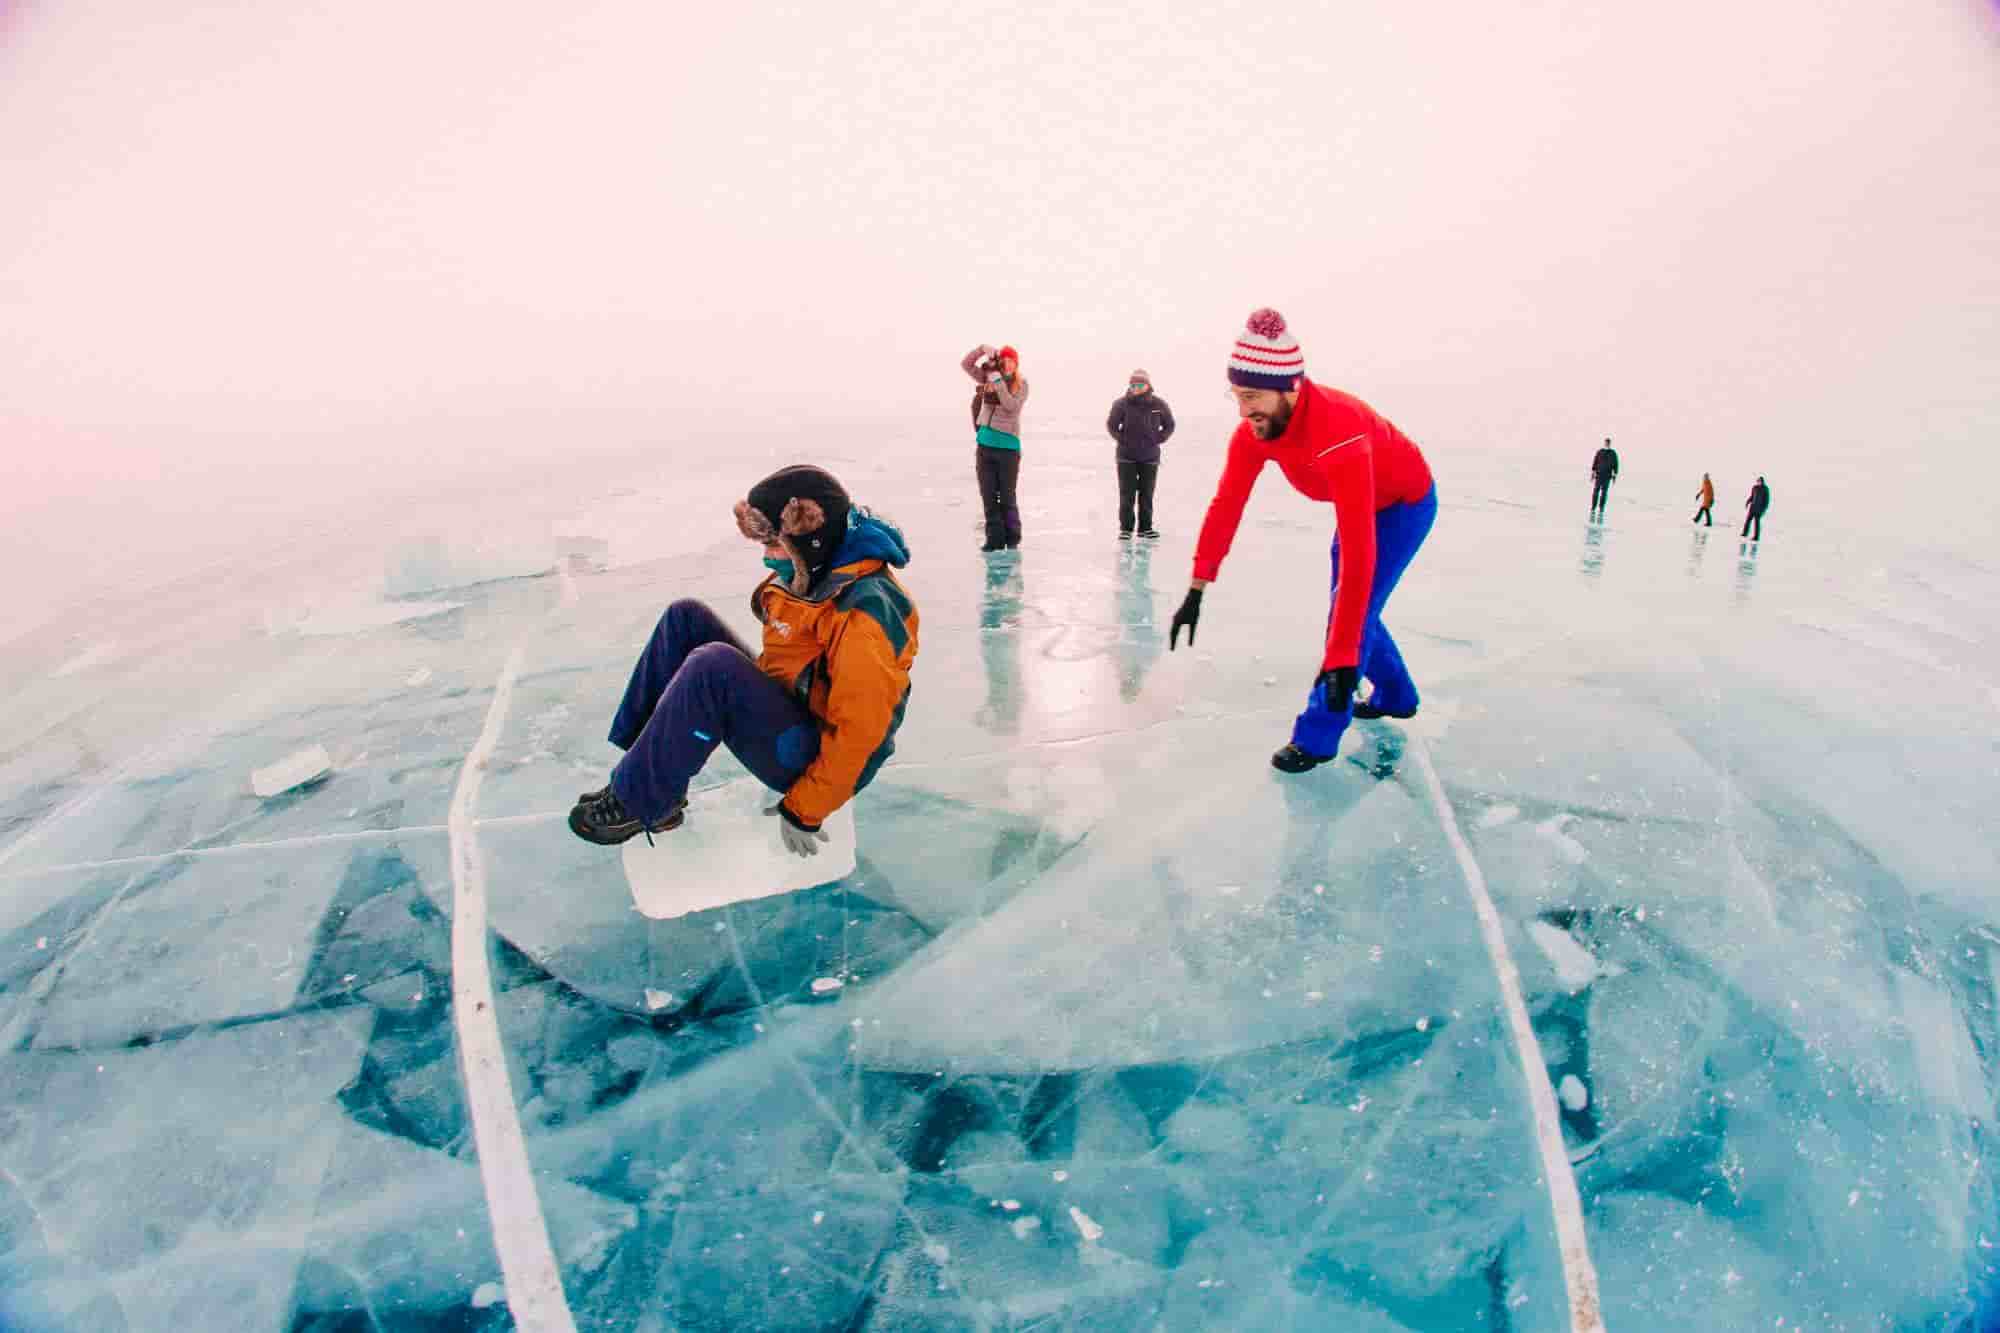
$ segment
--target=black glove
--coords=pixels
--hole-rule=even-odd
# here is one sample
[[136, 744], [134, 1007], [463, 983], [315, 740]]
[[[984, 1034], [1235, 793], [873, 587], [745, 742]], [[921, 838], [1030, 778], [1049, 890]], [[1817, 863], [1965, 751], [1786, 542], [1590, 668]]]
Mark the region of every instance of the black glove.
[[1181, 605], [1172, 618], [1169, 647], [1172, 652], [1177, 646], [1178, 635], [1183, 626], [1188, 630], [1191, 648], [1195, 641], [1195, 632], [1199, 617], [1203, 593], [1202, 588], [1190, 587]]
[[1336, 713], [1347, 711], [1359, 683], [1358, 667], [1344, 666], [1323, 671], [1316, 677], [1314, 691], [1320, 693], [1323, 702], [1328, 711]]

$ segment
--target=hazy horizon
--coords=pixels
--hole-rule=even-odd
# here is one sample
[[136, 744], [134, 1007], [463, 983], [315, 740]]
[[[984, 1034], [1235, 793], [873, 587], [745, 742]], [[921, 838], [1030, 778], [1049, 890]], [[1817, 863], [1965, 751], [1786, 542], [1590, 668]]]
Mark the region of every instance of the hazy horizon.
[[961, 353], [977, 341], [1012, 341], [1037, 392], [1026, 433], [1098, 415], [1138, 364], [1187, 417], [1220, 416], [1225, 346], [1253, 305], [1277, 304], [1304, 343], [1310, 375], [1356, 391], [1437, 447], [1586, 451], [1604, 434], [1659, 469], [1762, 469], [1765, 458], [1879, 460], [1896, 487], [1990, 473], [2000, 344], [2000, 20], [1983, 0], [1900, 9], [1802, 4], [1607, 15], [1580, 5], [1464, 16], [1349, 6], [1284, 20], [1156, 5], [1100, 17], [1033, 2], [1005, 13], [942, 5], [668, 11], [612, 0], [529, 17], [475, 7], [185, 5], [140, 16], [105, 3], [0, 7], [0, 153], [19, 206], [0, 214], [0, 426], [8, 577], [58, 601], [66, 582], [212, 548], [379, 496], [443, 493], [542, 468], [587, 481], [592, 461], [738, 448], [742, 439], [866, 428], [936, 430], [941, 450], [963, 447]]

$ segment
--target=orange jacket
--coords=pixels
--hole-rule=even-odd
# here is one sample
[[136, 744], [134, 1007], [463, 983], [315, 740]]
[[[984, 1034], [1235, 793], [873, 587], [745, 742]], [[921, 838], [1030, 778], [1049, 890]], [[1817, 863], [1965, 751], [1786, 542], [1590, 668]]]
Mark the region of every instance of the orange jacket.
[[1714, 487], [1712, 481], [1705, 477], [1698, 492], [1698, 498], [1702, 507], [1712, 507], [1715, 495]]
[[752, 593], [752, 606], [764, 627], [759, 669], [802, 697], [821, 728], [818, 754], [782, 800], [799, 822], [813, 828], [867, 785], [890, 754], [907, 705], [910, 669], [918, 649], [918, 615], [913, 601], [882, 559], [869, 558], [836, 567], [805, 596], [791, 591], [777, 578], [768, 579]]

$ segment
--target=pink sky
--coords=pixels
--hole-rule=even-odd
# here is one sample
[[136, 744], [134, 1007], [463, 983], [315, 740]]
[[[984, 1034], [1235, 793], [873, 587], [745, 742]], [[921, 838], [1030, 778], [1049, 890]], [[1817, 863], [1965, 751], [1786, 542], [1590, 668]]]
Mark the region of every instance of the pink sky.
[[1580, 3], [1443, 12], [1346, 3], [1296, 18], [1161, 3], [1081, 17], [1062, 3], [687, 7], [614, 0], [556, 6], [174, 3], [77, 2], [0, 7], [0, 149], [11, 201], [0, 217], [0, 519], [40, 551], [102, 547], [144, 510], [167, 545], [197, 521], [215, 543], [240, 519], [333, 505], [384, 485], [443, 485], [524, 462], [630, 449], [715, 450], [745, 414], [811, 428], [888, 418], [958, 425], [957, 356], [979, 339], [1019, 345], [1045, 420], [1098, 413], [1135, 363], [1186, 402], [1218, 394], [1223, 351], [1248, 308], [1276, 303], [1304, 341], [1310, 372], [1362, 392], [1423, 439], [1536, 449], [1616, 434], [1625, 448], [1711, 461], [1778, 438], [1949, 470], [2000, 436], [2000, 245], [2000, 50], [1986, 3], [1649, 6], [1626, 13]]

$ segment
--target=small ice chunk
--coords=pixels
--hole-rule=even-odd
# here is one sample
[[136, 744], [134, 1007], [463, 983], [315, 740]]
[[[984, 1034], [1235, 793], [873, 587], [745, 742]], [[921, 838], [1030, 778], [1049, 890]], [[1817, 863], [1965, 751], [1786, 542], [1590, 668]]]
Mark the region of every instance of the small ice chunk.
[[252, 790], [258, 797], [267, 799], [326, 775], [332, 768], [331, 758], [322, 745], [312, 745], [268, 766], [252, 772], [251, 779]]
[[1498, 804], [1487, 809], [1477, 820], [1477, 826], [1482, 829], [1490, 829], [1500, 827], [1520, 817], [1520, 808], [1511, 804]]
[[1218, 885], [1216, 892], [1224, 896], [1234, 896], [1241, 893], [1243, 886], [1239, 884]]
[[1069, 1216], [1086, 1242], [1093, 1243], [1101, 1239], [1104, 1233], [1103, 1228], [1073, 1204], [1068, 1209]]
[[486, 1309], [498, 1304], [502, 1299], [504, 1292], [501, 1283], [488, 1281], [479, 1285], [471, 1295], [470, 1304], [474, 1309]]
[[48, 947], [48, 940], [46, 936], [39, 936], [35, 945], [37, 950], [46, 950]]
[[1535, 825], [1535, 832], [1553, 844], [1564, 859], [1574, 865], [1580, 865], [1588, 860], [1588, 850], [1565, 831], [1565, 825], [1576, 817], [1565, 812]]
[[1014, 1220], [1011, 1225], [1011, 1229], [1015, 1237], [1020, 1240], [1024, 1240], [1041, 1226], [1041, 1218], [1034, 1216], [1024, 1216]]
[[1268, 687], [1276, 686], [1278, 683], [1278, 676], [1268, 676], [1264, 679], [1263, 684]]
[[655, 1011], [671, 1006], [674, 1002], [674, 996], [669, 992], [648, 988], [644, 992], [644, 1000], [648, 1010]]
[[1069, 1173], [1065, 1170], [1058, 1169], [1052, 1172], [1052, 1178], [1055, 1182], [1060, 1183], [1067, 1181], [1069, 1177]]
[[841, 978], [832, 976], [824, 976], [813, 979], [810, 986], [811, 993], [815, 996], [823, 997], [832, 995], [838, 992], [843, 988], [845, 983]]
[[935, 1263], [943, 1264], [949, 1261], [950, 1255], [949, 1246], [941, 1242], [933, 1242], [924, 1246], [924, 1254]]
[[1018, 1199], [1007, 1199], [1001, 1202], [1002, 1209], [1009, 1212], [1015, 1212], [1020, 1210], [1022, 1205]]
[[1420, 1017], [1415, 1023], [1415, 1028], [1419, 1033], [1428, 1031], [1430, 1024], [1430, 1019], [1427, 1017]]
[[1574, 1074], [1567, 1074], [1561, 1080], [1558, 1087], [1558, 1094], [1563, 1106], [1572, 1112], [1581, 1112], [1589, 1103], [1589, 1093], [1583, 1082]]
[[1575, 993], [1591, 983], [1599, 974], [1598, 963], [1594, 956], [1568, 932], [1548, 922], [1537, 920], [1530, 923], [1527, 928], [1530, 937], [1551, 964], [1561, 985], [1570, 993]]
[[420, 687], [430, 681], [433, 677], [433, 671], [426, 666], [415, 671], [407, 680], [406, 685], [411, 688]]
[[1313, 886], [1313, 894], [1323, 896], [1326, 890], [1325, 883], [1315, 883]]
[[815, 1211], [812, 1217], [812, 1225], [818, 1226], [822, 1224], [825, 1216], [824, 1211]]

